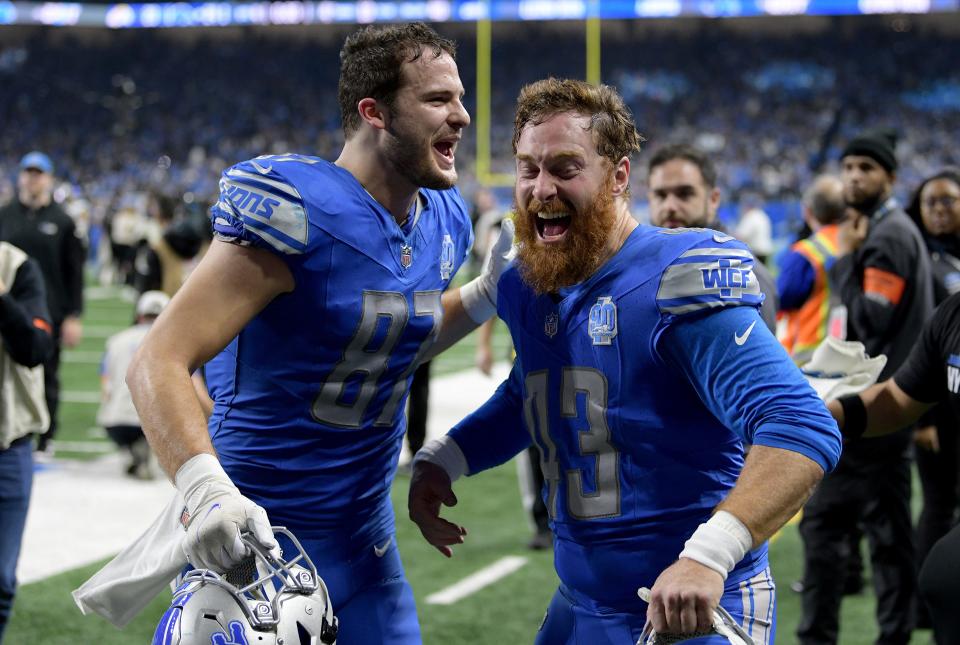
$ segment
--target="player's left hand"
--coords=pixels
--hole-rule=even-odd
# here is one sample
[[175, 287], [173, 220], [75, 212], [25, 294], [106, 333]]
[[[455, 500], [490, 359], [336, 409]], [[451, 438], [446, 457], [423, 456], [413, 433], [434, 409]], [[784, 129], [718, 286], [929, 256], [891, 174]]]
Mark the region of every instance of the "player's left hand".
[[724, 582], [719, 573], [693, 560], [686, 558], [681, 558], [662, 572], [651, 589], [651, 597], [647, 613], [647, 617], [656, 632], [663, 633], [680, 634], [710, 630], [713, 624], [712, 617], [713, 610], [717, 607], [723, 594]]
[[416, 461], [412, 473], [408, 499], [409, 518], [417, 524], [426, 540], [448, 558], [453, 556], [450, 546], [463, 543], [467, 532], [465, 528], [452, 523], [440, 517], [441, 504], [453, 508], [457, 503], [457, 498], [453, 492], [450, 477], [443, 468], [427, 461]]

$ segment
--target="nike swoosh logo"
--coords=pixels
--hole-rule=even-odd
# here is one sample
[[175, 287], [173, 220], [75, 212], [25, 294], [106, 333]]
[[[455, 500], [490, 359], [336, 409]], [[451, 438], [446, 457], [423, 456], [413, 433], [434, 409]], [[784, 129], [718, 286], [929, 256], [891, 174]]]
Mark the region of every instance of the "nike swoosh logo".
[[392, 536], [381, 546], [374, 545], [374, 550], [376, 557], [381, 558], [385, 555], [389, 548], [393, 540]]
[[272, 170], [272, 164], [265, 167], [260, 165], [255, 161], [251, 161], [251, 165], [259, 172], [264, 175], [269, 174]]
[[751, 322], [751, 324], [742, 335], [735, 333], [734, 338], [735, 342], [738, 346], [742, 346], [746, 342], [752, 331], [757, 321]]

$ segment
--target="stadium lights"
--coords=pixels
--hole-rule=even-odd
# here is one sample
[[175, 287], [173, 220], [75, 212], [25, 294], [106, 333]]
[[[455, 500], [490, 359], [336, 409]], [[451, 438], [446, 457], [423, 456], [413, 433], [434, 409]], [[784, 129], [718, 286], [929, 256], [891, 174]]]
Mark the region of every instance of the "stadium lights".
[[334, 0], [236, 3], [220, 2], [183, 2], [98, 5], [60, 2], [12, 2], [0, 0], [0, 25], [31, 24], [116, 28], [157, 28], [308, 24], [360, 24], [421, 20], [431, 22], [474, 22], [480, 20], [560, 20], [656, 18], [686, 16], [725, 17], [810, 14], [825, 15], [846, 15], [888, 13], [926, 13], [934, 11], [956, 11], [960, 5], [960, 0], [487, 0], [435, 0], [380, 2], [362, 0], [350, 2]]

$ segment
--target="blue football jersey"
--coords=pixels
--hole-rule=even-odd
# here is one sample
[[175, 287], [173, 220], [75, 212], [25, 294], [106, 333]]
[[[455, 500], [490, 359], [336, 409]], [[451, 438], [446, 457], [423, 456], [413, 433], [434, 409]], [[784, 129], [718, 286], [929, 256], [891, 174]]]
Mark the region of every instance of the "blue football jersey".
[[[733, 487], [743, 465], [745, 444], [761, 444], [801, 451], [829, 470], [839, 455], [839, 436], [832, 418], [758, 316], [763, 297], [752, 271], [753, 257], [743, 244], [715, 231], [638, 226], [619, 252], [588, 279], [555, 295], [535, 295], [512, 268], [499, 283], [498, 310], [511, 332], [518, 356], [511, 376], [489, 403], [450, 432], [466, 456], [471, 474], [500, 462], [532, 440], [540, 447], [545, 483], [543, 494], [554, 528], [557, 572], [566, 587], [609, 607], [633, 607], [638, 586], [652, 586], [658, 574], [678, 557], [685, 541]], [[766, 549], [762, 547], [747, 555], [730, 577], [731, 584], [766, 567]], [[492, 437], [491, 428], [509, 427]], [[509, 419], [523, 416], [523, 427]]]
[[436, 337], [442, 321], [441, 295], [466, 257], [473, 239], [468, 212], [458, 190], [423, 190], [407, 224], [402, 228], [348, 171], [319, 158], [285, 155], [260, 157], [228, 168], [222, 175], [219, 200], [211, 210], [215, 233], [223, 239], [264, 248], [283, 258], [295, 279], [295, 289], [272, 300], [205, 369], [215, 407], [208, 426], [216, 451], [227, 472], [243, 492], [266, 509], [273, 524], [288, 525], [303, 539], [326, 537], [334, 531], [346, 541], [380, 533], [393, 523], [388, 494], [405, 429], [405, 400], [415, 366]]

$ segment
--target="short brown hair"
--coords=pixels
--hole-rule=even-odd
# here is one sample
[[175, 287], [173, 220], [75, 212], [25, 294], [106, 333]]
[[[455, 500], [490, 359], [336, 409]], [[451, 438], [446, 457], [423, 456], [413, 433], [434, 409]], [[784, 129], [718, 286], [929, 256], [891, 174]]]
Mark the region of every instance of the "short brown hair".
[[593, 134], [597, 147], [597, 153], [608, 159], [614, 164], [640, 150], [640, 143], [645, 140], [638, 132], [629, 109], [615, 89], [606, 85], [592, 85], [581, 80], [551, 78], [525, 85], [520, 91], [514, 127], [513, 150], [515, 155], [522, 130], [529, 124], [538, 125], [556, 114], [571, 112], [590, 117], [589, 129]]
[[648, 165], [648, 175], [652, 174], [657, 167], [678, 159], [690, 162], [698, 168], [704, 183], [709, 189], [716, 188], [718, 176], [715, 166], [709, 156], [701, 150], [687, 143], [673, 143], [658, 149], [651, 158]]
[[360, 128], [362, 121], [357, 109], [358, 101], [369, 97], [383, 102], [390, 108], [401, 85], [403, 64], [417, 60], [426, 51], [430, 51], [436, 59], [446, 53], [455, 59], [456, 49], [455, 43], [438, 35], [433, 29], [421, 22], [385, 27], [367, 27], [354, 33], [347, 38], [340, 52], [341, 62], [338, 95], [344, 134], [348, 137]]

